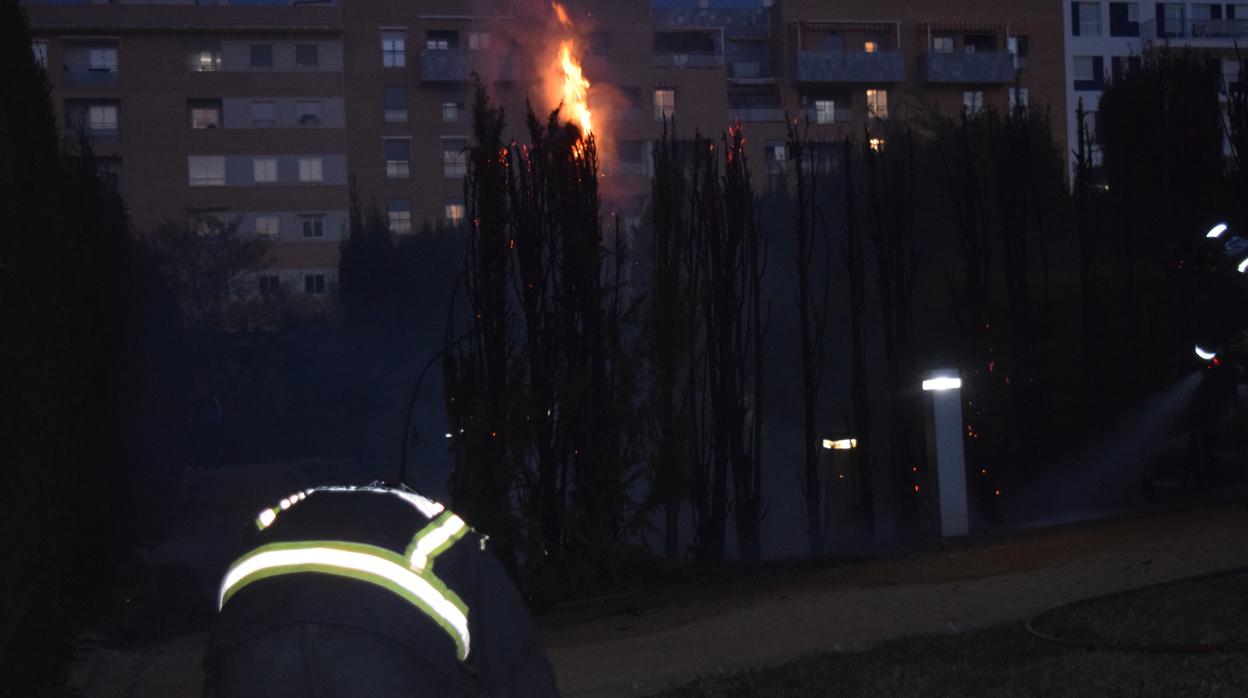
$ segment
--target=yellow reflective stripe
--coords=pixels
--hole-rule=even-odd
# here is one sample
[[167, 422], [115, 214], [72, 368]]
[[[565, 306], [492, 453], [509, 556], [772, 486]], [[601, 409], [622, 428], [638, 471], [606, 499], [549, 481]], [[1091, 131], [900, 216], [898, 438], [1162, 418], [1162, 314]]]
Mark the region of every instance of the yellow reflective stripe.
[[427, 518], [431, 519], [444, 511], [445, 507], [440, 503], [412, 492], [392, 488], [376, 486], [323, 486], [307, 490], [309, 494], [319, 491], [334, 492], [369, 492], [387, 494], [399, 497], [418, 510]]
[[280, 575], [309, 572], [327, 574], [356, 579], [380, 586], [398, 595], [417, 607], [447, 632], [455, 643], [458, 657], [462, 660], [468, 656], [470, 645], [467, 610], [462, 601], [432, 574], [427, 577], [408, 568], [406, 559], [394, 552], [377, 546], [337, 541], [309, 541], [292, 543], [274, 543], [260, 547], [235, 562], [226, 574], [219, 591], [219, 609], [239, 590], [255, 581]]
[[450, 512], [446, 512], [416, 534], [407, 548], [405, 554], [411, 567], [417, 570], [422, 570], [430, 568], [435, 557], [445, 551], [468, 532], [469, 528], [461, 518]]

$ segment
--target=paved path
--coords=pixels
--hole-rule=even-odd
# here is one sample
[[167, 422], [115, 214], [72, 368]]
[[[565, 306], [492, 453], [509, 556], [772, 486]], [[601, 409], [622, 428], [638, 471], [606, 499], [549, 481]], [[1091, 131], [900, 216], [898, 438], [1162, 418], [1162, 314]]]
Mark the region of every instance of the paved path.
[[[1080, 524], [993, 541], [974, 541], [964, 545], [815, 570], [759, 573], [735, 582], [674, 590], [657, 596], [622, 599], [599, 607], [542, 619], [546, 641], [564, 696], [627, 696], [643, 694], [710, 673], [774, 664], [816, 652], [860, 649], [890, 638], [916, 634], [949, 633], [1020, 619], [1062, 602], [1248, 564], [1248, 511], [1241, 507], [1218, 507], [1135, 519]], [[145, 696], [197, 696], [203, 636], [194, 634], [154, 647], [119, 649], [101, 645], [90, 649], [74, 669], [70, 682], [86, 697]]]

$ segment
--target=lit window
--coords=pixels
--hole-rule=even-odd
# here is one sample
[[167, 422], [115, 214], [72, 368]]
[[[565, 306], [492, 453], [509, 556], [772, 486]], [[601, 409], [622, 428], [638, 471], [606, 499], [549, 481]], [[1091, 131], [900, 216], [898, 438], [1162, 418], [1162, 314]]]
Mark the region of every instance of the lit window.
[[274, 102], [270, 101], [253, 101], [250, 106], [251, 112], [252, 127], [271, 127], [276, 126], [276, 106]]
[[278, 181], [277, 166], [277, 158], [267, 157], [265, 158], [255, 158], [253, 161], [253, 174], [254, 182], [259, 183], [274, 183]]
[[656, 89], [653, 96], [654, 108], [654, 120], [659, 121], [674, 118], [675, 96], [675, 91], [672, 89]]
[[821, 99], [814, 102], [815, 110], [815, 121], [819, 124], [830, 124], [835, 122], [835, 102], [832, 100], [823, 100]]
[[312, 273], [308, 274], [304, 274], [304, 290], [306, 295], [324, 295], [326, 292], [326, 275], [323, 273]]
[[226, 185], [225, 170], [225, 156], [189, 156], [188, 161], [189, 186], [222, 186]]
[[222, 110], [220, 100], [188, 100], [188, 109], [191, 129], [203, 129], [220, 128], [222, 124]]
[[875, 53], [879, 50], [879, 46], [877, 41], [869, 40], [864, 43], [864, 53]]
[[876, 137], [868, 139], [868, 145], [871, 150], [875, 152], [882, 152], [885, 146], [885, 139]]
[[408, 121], [408, 99], [406, 86], [388, 86], [384, 88], [383, 103], [384, 121], [388, 123], [402, 123]]
[[411, 208], [409, 199], [389, 199], [387, 202], [387, 219], [389, 230], [395, 234], [406, 234], [412, 232]]
[[254, 231], [257, 236], [277, 237], [280, 229], [280, 218], [277, 216], [266, 215], [256, 217]]
[[462, 108], [461, 103], [455, 102], [442, 102], [442, 121], [448, 123], [458, 122]]
[[117, 49], [114, 47], [93, 47], [88, 50], [89, 64], [90, 71], [109, 72], [116, 72], [117, 68]]
[[463, 223], [466, 215], [466, 208], [462, 199], [453, 199], [446, 202], [444, 208], [444, 217], [447, 224], [452, 225], [459, 225]]
[[954, 37], [950, 36], [936, 36], [932, 38], [932, 52], [939, 53], [952, 53], [954, 50]]
[[388, 30], [381, 32], [381, 39], [383, 59], [383, 67], [405, 67], [405, 32], [401, 30]]
[[213, 72], [221, 70], [222, 61], [220, 48], [203, 48], [191, 52], [189, 57], [188, 64], [191, 71], [196, 72]]
[[262, 274], [258, 276], [258, 289], [261, 296], [271, 296], [280, 293], [280, 280], [278, 275], [274, 274]]
[[32, 51], [37, 65], [42, 68], [46, 69], [48, 58], [48, 41], [34, 41], [32, 44]]
[[304, 182], [323, 182], [323, 165], [322, 158], [315, 157], [313, 158], [299, 158], [299, 181]]
[[1029, 106], [1029, 88], [1009, 88], [1009, 99], [1011, 108], [1025, 108]]
[[963, 91], [963, 103], [965, 111], [969, 114], [977, 114], [983, 110], [983, 91]]
[[273, 48], [271, 44], [254, 44], [250, 46], [250, 68], [269, 68], [273, 67]]
[[468, 144], [465, 138], [442, 138], [441, 141], [444, 176], [452, 178], [465, 176], [467, 172], [467, 165], [468, 155], [467, 150]]
[[308, 126], [316, 126], [320, 124], [321, 105], [319, 101], [296, 101], [296, 116], [298, 124]]
[[317, 67], [319, 64], [319, 54], [318, 45], [314, 44], [295, 44], [295, 65], [298, 67]]
[[885, 90], [869, 89], [866, 92], [868, 112], [872, 117], [880, 119], [885, 119], [889, 117], [888, 104], [888, 92]]
[[320, 215], [301, 216], [302, 237], [306, 239], [317, 239], [324, 238], [324, 216]]
[[410, 141], [406, 139], [384, 139], [383, 144], [387, 178], [407, 178], [410, 173]]
[[485, 50], [489, 48], [490, 44], [490, 34], [487, 32], [467, 32], [468, 48], [471, 50]]

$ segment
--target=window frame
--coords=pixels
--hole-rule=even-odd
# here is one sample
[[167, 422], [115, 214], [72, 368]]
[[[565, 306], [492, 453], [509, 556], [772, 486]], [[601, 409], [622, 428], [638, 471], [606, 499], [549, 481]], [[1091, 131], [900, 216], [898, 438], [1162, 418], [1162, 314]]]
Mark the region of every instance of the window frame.
[[[411, 201], [402, 197], [401, 199], [387, 199], [386, 204], [387, 228], [393, 234], [398, 235], [409, 234], [413, 231]], [[403, 220], [395, 220], [399, 217]]]
[[889, 119], [888, 90], [879, 88], [868, 88], [866, 91], [867, 108], [868, 116], [877, 119]]
[[252, 165], [253, 183], [258, 184], [275, 184], [279, 182], [279, 165], [277, 157], [273, 156], [252, 157]]
[[[227, 186], [226, 159], [224, 155], [191, 155], [187, 157], [188, 169], [188, 186], [197, 187]], [[197, 180], [194, 174], [195, 166], [197, 162], [201, 164], [214, 163], [219, 163], [219, 175], [215, 177], [215, 172], [208, 176], [201, 175]], [[210, 168], [214, 170], [218, 168]]]
[[[666, 119], [674, 118], [676, 99], [676, 91], [674, 87], [653, 88], [652, 97], [654, 120], [660, 122]], [[661, 99], [665, 95], [670, 96], [670, 99]]]
[[[316, 184], [324, 182], [324, 158], [319, 156], [298, 157], [298, 182], [308, 184]], [[315, 168], [315, 177], [310, 176]]]
[[[278, 238], [280, 235], [281, 221], [281, 217], [276, 215], [258, 215], [254, 217], [253, 226], [253, 234], [267, 238]], [[272, 222], [272, 231], [268, 230], [267, 222]], [[266, 221], [266, 225], [262, 226], [261, 221]]]
[[[218, 99], [213, 100], [203, 99], [187, 99], [187, 105], [188, 125], [191, 130], [206, 130], [224, 128], [224, 114], [222, 100]], [[213, 112], [216, 116], [215, 121], [209, 125], [209, 122], [201, 119], [196, 120], [196, 111], [205, 112]]]
[[[278, 125], [277, 118], [277, 105], [275, 100], [252, 100], [249, 105], [250, 121], [251, 128], [273, 128]], [[271, 110], [271, 118], [258, 118], [257, 113], [257, 107], [266, 107]]]
[[[440, 140], [440, 148], [442, 157], [443, 171], [444, 178], [461, 178], [467, 176], [468, 154], [466, 149], [469, 141], [466, 137], [458, 136], [442, 136]], [[460, 148], [453, 150], [448, 150], [448, 143], [460, 144]]]
[[836, 123], [836, 99], [824, 99], [818, 98], [813, 100], [812, 108], [814, 111], [816, 124], [831, 124]]
[[[407, 123], [410, 115], [410, 97], [406, 85], [383, 86], [383, 122], [388, 123]], [[394, 107], [391, 101], [392, 91], [400, 91], [402, 105], [401, 109]]]
[[978, 114], [984, 111], [984, 90], [963, 90], [963, 110], [969, 114]]
[[[294, 63], [296, 68], [319, 68], [319, 44], [315, 43], [296, 43], [294, 46]], [[300, 50], [311, 50], [311, 62], [301, 62]]]
[[382, 28], [380, 34], [383, 68], [406, 68], [406, 29], [390, 29]]
[[300, 233], [301, 239], [308, 240], [321, 240], [325, 239], [325, 222], [326, 216], [323, 214], [300, 214]]
[[[463, 199], [446, 199], [444, 203], [443, 220], [447, 225], [456, 226], [462, 225], [466, 219], [466, 205]], [[457, 215], [452, 215], [453, 210]]]
[[[382, 141], [383, 149], [383, 158], [385, 165], [385, 174], [387, 179], [409, 179], [411, 174], [411, 139], [407, 137], [383, 137]], [[391, 145], [401, 145], [404, 151], [405, 158], [391, 158]]]
[[[317, 127], [321, 126], [322, 104], [320, 100], [297, 100], [295, 102], [295, 110], [296, 122], [297, 126]], [[312, 108], [305, 112], [310, 105]], [[310, 121], [307, 117], [311, 117]]]

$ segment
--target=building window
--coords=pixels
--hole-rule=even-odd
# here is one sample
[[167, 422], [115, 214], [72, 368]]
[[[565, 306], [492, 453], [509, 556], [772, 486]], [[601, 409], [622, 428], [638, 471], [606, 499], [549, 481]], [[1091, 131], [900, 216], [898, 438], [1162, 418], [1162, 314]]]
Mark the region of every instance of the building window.
[[814, 101], [815, 113], [815, 121], [819, 124], [830, 124], [835, 122], [835, 102], [832, 100], [818, 99]]
[[302, 238], [307, 239], [320, 239], [324, 238], [324, 215], [309, 215], [301, 217]]
[[767, 174], [775, 176], [782, 175], [786, 173], [788, 155], [787, 152], [787, 144], [782, 141], [770, 141], [766, 143], [764, 152], [767, 169]]
[[383, 145], [386, 173], [386, 178], [408, 178], [410, 174], [410, 139], [383, 139]]
[[323, 273], [307, 273], [303, 275], [304, 281], [304, 292], [308, 295], [324, 295], [326, 292], [326, 275]]
[[188, 156], [189, 186], [222, 186], [226, 185], [225, 170], [225, 156]]
[[191, 129], [209, 129], [222, 127], [222, 109], [221, 100], [188, 100], [188, 115]]
[[87, 113], [87, 125], [89, 135], [96, 138], [105, 137], [117, 137], [119, 128], [119, 107], [114, 104], [97, 104], [88, 106]]
[[963, 104], [965, 112], [969, 114], [979, 114], [983, 109], [983, 91], [963, 91]]
[[444, 176], [449, 178], [462, 177], [467, 174], [468, 144], [467, 139], [455, 137], [443, 137], [441, 141], [441, 145]]
[[253, 178], [255, 183], [275, 183], [278, 181], [277, 164], [277, 159], [272, 157], [266, 157], [253, 159]]
[[868, 40], [864, 42], [864, 49], [863, 49], [865, 53], [876, 53], [879, 49], [879, 45], [877, 41], [873, 40]]
[[405, 32], [401, 30], [386, 30], [381, 32], [381, 39], [383, 59], [383, 67], [393, 67], [400, 68], [405, 66]]
[[316, 157], [299, 159], [299, 182], [323, 182], [323, 163], [322, 158]]
[[254, 69], [273, 67], [273, 48], [271, 44], [252, 44], [250, 47], [250, 67]]
[[194, 72], [215, 72], [221, 70], [222, 62], [220, 47], [207, 47], [196, 49], [191, 51], [188, 58], [188, 65], [190, 70]]
[[296, 118], [298, 124], [306, 126], [316, 126], [320, 124], [321, 104], [319, 101], [296, 101]]
[[868, 114], [876, 119], [887, 119], [889, 115], [888, 106], [888, 94], [887, 90], [871, 89], [866, 90]]
[[274, 102], [270, 101], [254, 101], [250, 103], [251, 119], [251, 125], [254, 127], [272, 127], [276, 126], [276, 106]]
[[1162, 5], [1163, 10], [1162, 15], [1163, 23], [1161, 35], [1164, 37], [1179, 37], [1184, 35], [1184, 5], [1177, 3], [1167, 3]]
[[1029, 105], [1029, 88], [1022, 87], [1020, 88], [1012, 88], [1009, 88], [1009, 103], [1011, 108], [1027, 108]]
[[931, 51], [935, 53], [950, 53], [954, 52], [954, 36], [945, 35], [943, 36], [936, 36], [932, 37], [932, 46]]
[[675, 98], [675, 91], [672, 89], [655, 89], [653, 95], [654, 121], [662, 121], [665, 119], [670, 119], [674, 117]]
[[1103, 86], [1103, 58], [1098, 56], [1074, 56], [1072, 62], [1072, 73], [1075, 90], [1100, 90]]
[[88, 50], [89, 66], [89, 70], [93, 72], [117, 73], [117, 49], [114, 47], [93, 47]]
[[445, 222], [449, 225], [456, 226], [460, 225], [464, 222], [466, 214], [466, 208], [463, 199], [451, 199], [446, 201], [444, 208], [444, 216]]
[[384, 88], [383, 101], [384, 121], [390, 123], [402, 123], [408, 121], [408, 101], [407, 88], [403, 86], [388, 86]]
[[454, 123], [459, 121], [461, 110], [462, 112], [462, 104], [457, 102], [442, 102], [442, 121], [446, 123]]
[[387, 199], [387, 219], [389, 230], [394, 234], [407, 234], [412, 231], [411, 208], [410, 201], [406, 199]]
[[297, 67], [310, 68], [316, 68], [319, 64], [319, 52], [317, 44], [295, 44], [295, 64]]
[[275, 238], [279, 235], [280, 225], [280, 217], [272, 215], [255, 216], [255, 222], [254, 231], [256, 235]]
[[32, 44], [32, 51], [37, 65], [42, 68], [46, 69], [48, 60], [48, 41], [34, 41]]
[[280, 280], [278, 275], [274, 274], [260, 274], [258, 277], [258, 291], [261, 296], [270, 296], [277, 295], [280, 291]]
[[1074, 36], [1101, 36], [1101, 2], [1072, 2], [1072, 31]]
[[458, 32], [454, 31], [441, 31], [431, 30], [426, 33], [426, 43], [425, 48], [429, 50], [448, 50], [458, 48]]
[[490, 34], [487, 32], [467, 32], [467, 38], [468, 48], [471, 50], [487, 50], [490, 45]]

